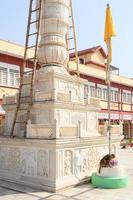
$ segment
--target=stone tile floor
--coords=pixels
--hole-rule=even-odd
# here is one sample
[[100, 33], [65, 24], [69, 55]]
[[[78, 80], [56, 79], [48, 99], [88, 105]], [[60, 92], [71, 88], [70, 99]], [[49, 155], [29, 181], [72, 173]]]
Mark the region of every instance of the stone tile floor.
[[121, 189], [102, 189], [93, 187], [91, 184], [86, 184], [76, 187], [74, 187], [63, 190], [60, 191], [55, 194], [37, 190], [13, 183], [0, 180], [0, 200], [51, 200], [123, 200], [127, 199], [129, 200], [133, 200], [133, 148], [128, 148], [130, 149], [121, 149], [120, 152], [120, 161], [127, 171], [129, 175], [129, 185], [127, 188]]

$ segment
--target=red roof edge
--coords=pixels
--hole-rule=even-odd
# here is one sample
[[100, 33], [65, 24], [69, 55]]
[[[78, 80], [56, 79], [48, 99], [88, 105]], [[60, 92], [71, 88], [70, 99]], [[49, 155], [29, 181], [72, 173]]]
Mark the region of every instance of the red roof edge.
[[107, 66], [103, 64], [101, 64], [93, 61], [89, 61], [84, 64], [93, 64], [98, 66], [104, 68]]
[[[100, 51], [102, 55], [106, 60], [107, 56], [103, 48], [101, 48], [103, 47], [99, 45], [99, 46], [94, 47], [79, 51], [78, 52], [78, 56], [80, 56], [85, 55], [91, 53], [95, 53], [96, 51]], [[70, 58], [74, 58], [75, 57], [75, 53], [71, 53], [70, 56]]]

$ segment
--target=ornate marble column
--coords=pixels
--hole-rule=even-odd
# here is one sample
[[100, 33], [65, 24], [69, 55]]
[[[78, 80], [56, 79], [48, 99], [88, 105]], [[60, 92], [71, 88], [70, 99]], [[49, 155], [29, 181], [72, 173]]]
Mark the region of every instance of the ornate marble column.
[[[39, 47], [38, 55], [38, 59], [39, 63], [43, 66], [52, 65], [61, 66], [65, 66], [68, 60], [68, 53], [67, 49], [66, 40], [67, 35], [69, 26], [69, 9], [70, 1], [68, 0], [57, 0], [59, 1], [53, 0], [43, 0], [42, 7], [41, 26], [40, 34], [41, 36]], [[37, 4], [38, 2], [38, 0], [37, 0]]]

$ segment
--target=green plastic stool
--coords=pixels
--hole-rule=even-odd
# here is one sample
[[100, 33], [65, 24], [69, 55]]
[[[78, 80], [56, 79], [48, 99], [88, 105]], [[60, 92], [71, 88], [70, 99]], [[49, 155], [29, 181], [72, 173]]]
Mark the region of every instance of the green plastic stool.
[[128, 186], [128, 178], [127, 176], [123, 176], [109, 177], [105, 177], [97, 175], [97, 173], [93, 173], [92, 176], [91, 181], [92, 179], [92, 184], [97, 187], [103, 188], [114, 189], [120, 188], [124, 188]]

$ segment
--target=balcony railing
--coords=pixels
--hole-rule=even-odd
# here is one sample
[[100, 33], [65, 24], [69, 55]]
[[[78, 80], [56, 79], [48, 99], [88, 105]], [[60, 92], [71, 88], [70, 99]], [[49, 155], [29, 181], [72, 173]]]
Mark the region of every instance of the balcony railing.
[[95, 97], [87, 97], [89, 98], [85, 99], [86, 104], [96, 105], [100, 105], [100, 99]]

